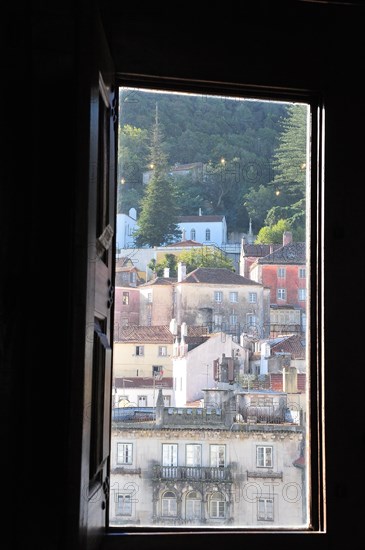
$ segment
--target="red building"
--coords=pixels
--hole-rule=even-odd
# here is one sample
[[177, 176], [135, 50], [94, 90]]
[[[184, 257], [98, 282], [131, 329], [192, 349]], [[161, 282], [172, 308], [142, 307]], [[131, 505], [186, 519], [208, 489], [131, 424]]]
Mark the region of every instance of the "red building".
[[291, 232], [283, 232], [283, 245], [264, 256], [258, 258], [250, 265], [250, 278], [262, 284], [270, 289], [270, 335], [274, 336], [279, 334], [298, 333], [304, 333], [306, 324], [307, 287], [306, 244], [302, 242], [293, 242]]

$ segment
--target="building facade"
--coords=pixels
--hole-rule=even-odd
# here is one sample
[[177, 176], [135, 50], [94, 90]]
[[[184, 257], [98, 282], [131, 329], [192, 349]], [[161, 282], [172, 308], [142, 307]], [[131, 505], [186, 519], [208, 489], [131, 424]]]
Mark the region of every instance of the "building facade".
[[203, 408], [169, 408], [156, 406], [156, 420], [148, 422], [114, 422], [112, 428], [110, 507], [110, 524], [120, 526], [205, 527], [246, 528], [305, 527], [307, 519], [305, 478], [305, 461], [303, 452], [304, 428], [300, 424], [272, 418], [270, 423], [252, 422], [240, 417], [227, 428], [224, 409], [218, 406]]
[[238, 342], [241, 333], [255, 333], [259, 337], [264, 337], [268, 335], [269, 321], [269, 290], [260, 283], [241, 276], [225, 268], [199, 268], [178, 280], [174, 287], [175, 292], [174, 309], [174, 316], [179, 324], [185, 322], [189, 325], [202, 325], [209, 326], [212, 332], [223, 332], [234, 335]]

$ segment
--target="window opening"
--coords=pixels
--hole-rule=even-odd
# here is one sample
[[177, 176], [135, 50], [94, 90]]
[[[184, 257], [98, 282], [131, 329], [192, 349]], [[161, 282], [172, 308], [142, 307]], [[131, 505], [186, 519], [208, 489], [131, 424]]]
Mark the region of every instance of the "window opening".
[[[111, 488], [109, 527], [123, 526], [128, 530], [148, 528], [253, 528], [310, 529], [311, 521], [310, 347], [309, 312], [311, 168], [311, 105], [303, 101], [282, 101], [242, 97], [226, 97], [121, 87], [119, 107], [117, 227], [129, 227], [128, 242], [117, 234], [118, 250], [116, 264], [133, 266], [133, 287], [115, 294], [122, 297], [116, 308], [129, 331], [115, 330], [113, 377], [115, 388], [128, 378], [128, 399], [113, 401], [111, 444]], [[125, 489], [133, 484], [133, 499]], [[157, 356], [162, 365], [152, 364]]]

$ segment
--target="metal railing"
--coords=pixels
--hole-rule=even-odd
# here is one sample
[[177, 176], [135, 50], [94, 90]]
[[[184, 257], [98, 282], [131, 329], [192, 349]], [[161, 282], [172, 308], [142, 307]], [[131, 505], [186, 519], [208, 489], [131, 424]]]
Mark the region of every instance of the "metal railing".
[[160, 479], [188, 480], [195, 481], [231, 481], [232, 479], [231, 470], [229, 466], [225, 467], [211, 467], [189, 466], [155, 466], [154, 477]]

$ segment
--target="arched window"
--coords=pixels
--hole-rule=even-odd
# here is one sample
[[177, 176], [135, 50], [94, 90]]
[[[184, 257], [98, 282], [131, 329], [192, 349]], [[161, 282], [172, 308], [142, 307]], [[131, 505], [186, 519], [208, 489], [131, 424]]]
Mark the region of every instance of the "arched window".
[[226, 504], [225, 499], [223, 494], [219, 492], [214, 492], [211, 496], [209, 500], [209, 514], [211, 518], [225, 518], [226, 514]]
[[190, 234], [190, 236], [191, 240], [195, 240], [196, 238], [196, 233], [195, 229], [191, 229]]
[[194, 520], [201, 519], [202, 502], [202, 498], [200, 492], [196, 491], [191, 491], [186, 495], [185, 512], [185, 516], [186, 520]]
[[177, 514], [177, 499], [175, 493], [172, 491], [165, 491], [162, 496], [161, 506], [162, 516], [167, 516], [171, 517], [171, 516], [175, 517]]
[[211, 233], [210, 229], [206, 229], [205, 234], [205, 239], [206, 241], [210, 241], [211, 239]]

